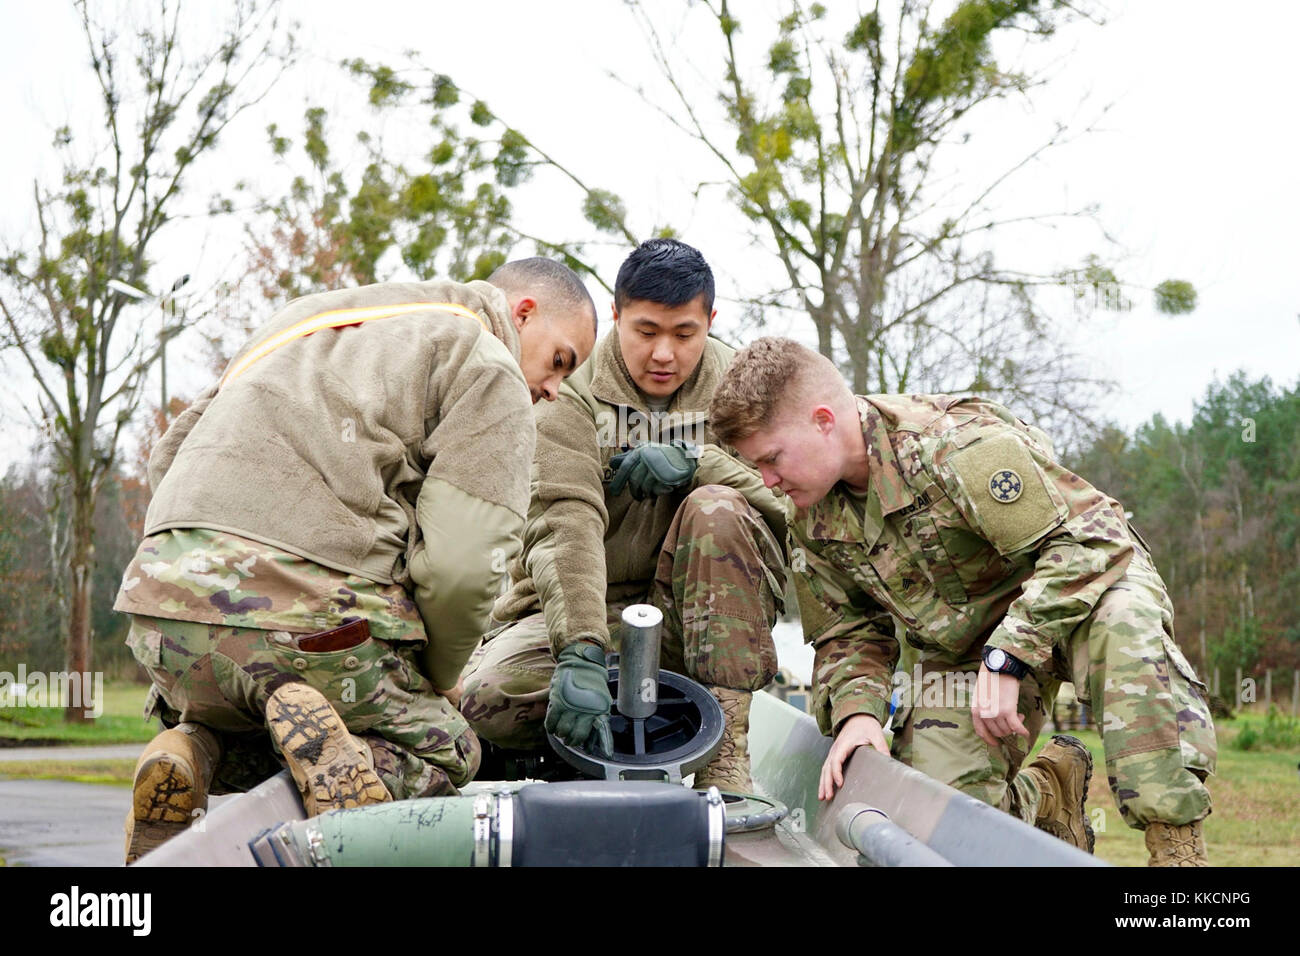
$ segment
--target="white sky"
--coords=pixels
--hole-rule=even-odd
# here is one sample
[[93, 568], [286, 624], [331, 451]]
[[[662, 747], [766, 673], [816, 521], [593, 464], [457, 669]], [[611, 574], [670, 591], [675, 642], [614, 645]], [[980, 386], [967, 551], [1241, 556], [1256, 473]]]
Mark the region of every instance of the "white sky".
[[[1300, 222], [1294, 46], [1300, 31], [1300, 5], [1256, 1], [1228, 6], [1207, 0], [1144, 0], [1109, 4], [1107, 26], [1078, 26], [1055, 44], [1054, 82], [1035, 96], [1032, 111], [1014, 103], [970, 126], [975, 138], [956, 175], [972, 177], [999, 164], [1054, 119], [1092, 116], [1112, 102], [1104, 128], [1033, 168], [1008, 192], [1007, 203], [1044, 208], [1098, 201], [1102, 221], [1128, 255], [1121, 277], [1148, 286], [1168, 277], [1192, 279], [1200, 295], [1199, 310], [1188, 316], [1160, 317], [1142, 293], [1133, 312], [1093, 316], [1075, 336], [1099, 374], [1119, 380], [1122, 387], [1103, 413], [1128, 429], [1157, 412], [1184, 421], [1209, 382], [1240, 368], [1290, 386], [1300, 370], [1300, 288], [1295, 223]], [[402, 50], [412, 47], [590, 183], [614, 190], [626, 200], [638, 231], [668, 220], [711, 259], [723, 297], [751, 291], [773, 271], [773, 260], [750, 245], [741, 219], [717, 200], [690, 200], [696, 182], [719, 177], [705, 155], [606, 73], [611, 70], [631, 85], [656, 83], [654, 68], [632, 16], [617, 2], [356, 2], [292, 0], [289, 12], [304, 22], [301, 39], [308, 56], [254, 116], [245, 117], [193, 184], [196, 205], [228, 174], [259, 176], [269, 165], [263, 130], [269, 120], [296, 134], [306, 97], [331, 109], [340, 134], [372, 121], [349, 111], [356, 90], [335, 65], [346, 55], [397, 63]], [[32, 227], [31, 178], [52, 175], [51, 130], [96, 108], [82, 41], [69, 4], [8, 4], [0, 48], [7, 149], [0, 151], [0, 231], [8, 240]], [[160, 256], [155, 281], [189, 271], [198, 287], [230, 275], [238, 223], [206, 223], [179, 228]], [[531, 231], [572, 237], [581, 231], [575, 193], [543, 183], [516, 202]], [[31, 439], [14, 397], [25, 393], [19, 364], [8, 362], [9, 378], [0, 388], [0, 469], [25, 456]], [[1059, 266], [1091, 248], [1078, 238], [1037, 234], [998, 249], [1000, 262], [1042, 256]], [[716, 80], [722, 71], [707, 35], [696, 29], [682, 36], [677, 46], [705, 79]], [[738, 2], [742, 41], [756, 42], [779, 3]], [[173, 348], [172, 392], [185, 394], [201, 386], [182, 359], [198, 348], [183, 337]], [[598, 257], [610, 284], [625, 249], [611, 248]], [[186, 16], [212, 17], [221, 6], [187, 7]], [[388, 127], [389, 142], [421, 133]], [[771, 331], [806, 336], [806, 331], [777, 324]], [[728, 322], [726, 300], [719, 303], [719, 322]], [[609, 298], [592, 284], [599, 305]]]

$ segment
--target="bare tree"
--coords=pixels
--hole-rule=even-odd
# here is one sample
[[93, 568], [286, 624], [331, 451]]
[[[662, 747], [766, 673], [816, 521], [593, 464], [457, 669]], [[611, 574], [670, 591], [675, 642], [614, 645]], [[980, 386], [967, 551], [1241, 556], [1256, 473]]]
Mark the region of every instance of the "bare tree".
[[[179, 7], [161, 0], [154, 15], [120, 31], [83, 0], [75, 4], [102, 110], [58, 129], [54, 144], [61, 167], [58, 183], [33, 185], [34, 238], [5, 242], [0, 259], [0, 311], [4, 320], [2, 346], [30, 372], [35, 394], [26, 411], [51, 439], [57, 490], [53, 509], [67, 516], [50, 524], [60, 530], [55, 555], [61, 567], [68, 671], [89, 672], [95, 505], [105, 479], [112, 474], [124, 429], [137, 413], [148, 373], [184, 322], [174, 318], [150, 341], [129, 302], [109, 282], [147, 289], [152, 266], [200, 159], [212, 152], [229, 123], [265, 95], [293, 56], [293, 30], [281, 24], [278, 0], [263, 5], [246, 0], [231, 5], [221, 33], [183, 39]], [[83, 720], [81, 708], [67, 708], [67, 720]]]
[[[1101, 289], [1115, 286], [1115, 274], [1094, 257], [1078, 268], [1039, 272], [1009, 268], [996, 262], [992, 246], [1001, 231], [1031, 222], [1048, 227], [1093, 213], [1092, 209], [1063, 209], [1032, 216], [997, 212], [998, 193], [1045, 154], [1077, 135], [1062, 125], [987, 183], [935, 172], [958, 163], [972, 113], [998, 99], [1029, 96], [1046, 80], [1001, 66], [993, 50], [1012, 36], [1037, 44], [1069, 21], [1086, 16], [1071, 4], [961, 0], [939, 21], [928, 2], [878, 3], [841, 37], [829, 36], [825, 6], [788, 0], [769, 47], [746, 53], [740, 21], [728, 0], [703, 0], [716, 30], [716, 59], [724, 75], [711, 91], [723, 107], [724, 118], [714, 118], [704, 97], [679, 44], [645, 5], [629, 0], [672, 99], [667, 107], [639, 89], [674, 125], [711, 151], [732, 198], [752, 224], [754, 240], [776, 256], [782, 280], [753, 298], [749, 314], [760, 318], [774, 308], [793, 308], [811, 318], [821, 353], [839, 362], [856, 391], [975, 390], [1013, 401], [1059, 427], [1088, 407], [1104, 387], [1053, 334], [1056, 327], [1036, 292], [1043, 286]], [[1156, 305], [1167, 312], [1189, 311], [1196, 297], [1189, 283], [1175, 281], [1161, 285]]]

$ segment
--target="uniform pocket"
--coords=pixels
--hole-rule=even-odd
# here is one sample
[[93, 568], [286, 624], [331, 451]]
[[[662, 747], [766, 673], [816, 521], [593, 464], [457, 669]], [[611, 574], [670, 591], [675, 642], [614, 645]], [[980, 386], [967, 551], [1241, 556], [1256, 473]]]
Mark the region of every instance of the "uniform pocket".
[[1208, 773], [1215, 772], [1217, 761], [1217, 740], [1208, 704], [1209, 694], [1208, 687], [1198, 677], [1172, 637], [1166, 633], [1162, 640], [1169, 667], [1169, 684], [1175, 707], [1179, 738], [1179, 749], [1183, 766]]
[[384, 684], [392, 682], [389, 670], [400, 667], [386, 645], [371, 637], [356, 646], [332, 651], [314, 652], [304, 651], [291, 644], [272, 643], [277, 670], [293, 676], [320, 691], [336, 709], [351, 731], [355, 733], [369, 729], [382, 715], [386, 697]]
[[919, 515], [911, 519], [912, 530], [920, 550], [925, 572], [945, 602], [951, 605], [965, 604], [968, 600], [967, 592], [952, 558], [945, 545], [938, 526], [930, 515]]
[[138, 661], [147, 668], [158, 668], [161, 664], [162, 632], [146, 618], [133, 616], [126, 640], [126, 644]]
[[1166, 633], [1162, 638], [1162, 642], [1166, 656], [1171, 665], [1173, 670], [1199, 689], [1203, 696], [1208, 694], [1208, 685], [1200, 679], [1173, 638]]

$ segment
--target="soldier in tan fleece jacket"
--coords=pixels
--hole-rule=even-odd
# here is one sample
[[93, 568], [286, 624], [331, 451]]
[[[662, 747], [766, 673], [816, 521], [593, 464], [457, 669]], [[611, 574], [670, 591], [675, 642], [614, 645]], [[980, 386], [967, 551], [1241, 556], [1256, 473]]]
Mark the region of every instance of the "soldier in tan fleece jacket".
[[220, 381], [174, 422], [152, 454], [146, 536], [126, 572], [115, 608], [133, 615], [127, 643], [154, 681], [149, 707], [169, 726], [139, 758], [127, 828], [127, 862], [178, 833], [204, 811], [208, 793], [247, 789], [288, 763], [311, 815], [336, 807], [447, 793], [471, 779], [479, 763], [479, 743], [456, 708], [458, 676], [483, 631], [507, 561], [519, 551], [535, 437], [531, 403], [555, 400], [560, 382], [589, 356], [595, 337], [595, 309], [579, 278], [564, 265], [538, 258], [506, 263], [486, 281], [391, 283], [310, 295], [289, 303], [237, 354]]
[[556, 402], [537, 411], [538, 446], [522, 555], [510, 566], [512, 589], [494, 605], [495, 627], [466, 668], [462, 711], [481, 738], [510, 751], [544, 747], [546, 729], [573, 744], [608, 751], [610, 698], [605, 677], [605, 650], [617, 648], [619, 614], [631, 603], [650, 602], [664, 612], [663, 667], [693, 677], [709, 688], [722, 705], [727, 723], [722, 748], [694, 783], [743, 793], [751, 790], [746, 736], [751, 694], [775, 677], [776, 651], [770, 634], [784, 588], [785, 507], [747, 466], [714, 442], [707, 415], [710, 399], [735, 351], [708, 335], [713, 318], [713, 274], [698, 251], [673, 239], [644, 242], [623, 264], [615, 284], [614, 331], [599, 342], [591, 359], [565, 383]]

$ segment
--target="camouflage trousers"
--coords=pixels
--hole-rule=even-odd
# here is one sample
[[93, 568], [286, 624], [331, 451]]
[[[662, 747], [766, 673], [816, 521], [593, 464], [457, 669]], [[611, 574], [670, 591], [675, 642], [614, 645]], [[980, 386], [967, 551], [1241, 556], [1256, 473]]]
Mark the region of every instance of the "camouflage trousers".
[[[757, 691], [776, 675], [778, 656], [770, 633], [783, 599], [785, 567], [782, 548], [757, 511], [736, 490], [711, 484], [690, 493], [676, 513], [658, 555], [655, 578], [649, 592], [621, 596], [607, 605], [611, 636], [617, 649], [621, 610], [633, 603], [650, 603], [664, 613], [661, 668], [688, 676], [708, 686]], [[531, 749], [545, 745], [544, 721], [555, 662], [543, 614], [539, 612], [493, 630], [472, 656], [463, 674], [464, 690], [460, 709], [480, 737], [508, 749]]]
[[[1031, 674], [1021, 682], [1020, 709], [1032, 739], [1010, 738], [998, 748], [991, 748], [974, 733], [967, 696], [947, 698], [929, 707], [923, 686], [917, 702], [895, 714], [895, 754], [903, 761], [961, 791], [1033, 823], [1041, 800], [1036, 783], [1019, 769], [1042, 728], [1060, 680], [1072, 681], [1079, 700], [1089, 706], [1102, 739], [1109, 784], [1123, 820], [1139, 830], [1156, 821], [1180, 826], [1207, 816], [1212, 806], [1204, 778], [1215, 770], [1217, 747], [1206, 688], [1179, 649], [1173, 637], [1173, 608], [1164, 585], [1147, 556], [1139, 549], [1124, 577], [1102, 595], [1089, 618], [1057, 649], [1046, 673]], [[974, 674], [980, 664], [977, 659], [945, 665], [953, 671]]]
[[154, 682], [145, 716], [160, 716], [168, 726], [188, 720], [211, 728], [222, 741], [222, 756], [214, 776], [213, 793], [246, 791], [282, 769], [264, 720], [268, 697], [285, 682], [303, 682], [320, 691], [335, 707], [349, 731], [367, 743], [373, 756], [376, 772], [395, 799], [453, 794], [477, 772], [481, 745], [460, 713], [433, 689], [405, 650], [373, 637], [356, 646], [337, 651], [309, 652], [297, 648], [297, 635], [281, 630], [228, 627], [133, 614], [127, 644]]
[[1000, 808], [1033, 825], [1042, 799], [1035, 778], [1019, 770], [1034, 746], [1050, 711], [1059, 682], [1031, 673], [1020, 681], [1018, 712], [1031, 737], [1027, 741], [1019, 735], [1001, 739], [999, 747], [990, 747], [976, 735], [971, 715], [979, 658], [956, 665], [927, 662], [916, 664], [902, 683], [902, 698], [894, 718], [893, 755], [901, 761], [978, 800]]

